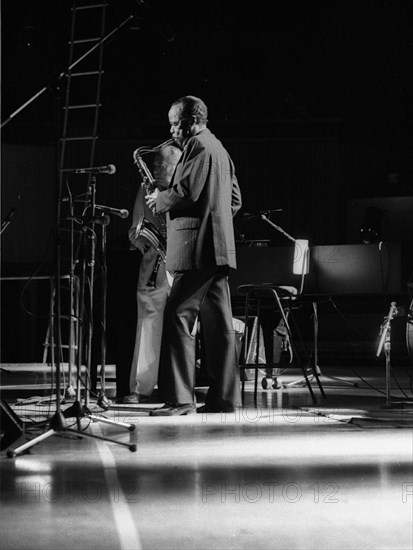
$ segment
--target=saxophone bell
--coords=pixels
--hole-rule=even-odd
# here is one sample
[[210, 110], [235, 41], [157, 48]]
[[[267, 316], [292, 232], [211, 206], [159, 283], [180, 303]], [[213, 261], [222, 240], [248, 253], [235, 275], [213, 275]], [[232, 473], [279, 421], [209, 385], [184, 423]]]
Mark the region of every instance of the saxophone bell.
[[147, 219], [142, 215], [138, 223], [136, 228], [130, 238], [131, 243], [135, 246], [135, 242], [138, 238], [142, 238], [149, 246], [154, 248], [165, 263], [166, 258], [166, 238], [162, 231], [156, 227], [154, 223]]

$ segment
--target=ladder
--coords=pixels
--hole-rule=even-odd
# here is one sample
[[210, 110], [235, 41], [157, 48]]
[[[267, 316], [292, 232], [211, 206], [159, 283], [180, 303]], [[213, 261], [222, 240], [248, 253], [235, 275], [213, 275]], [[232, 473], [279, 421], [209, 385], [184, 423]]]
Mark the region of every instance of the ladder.
[[[73, 219], [85, 207], [85, 202], [79, 198], [87, 193], [78, 195], [76, 190], [74, 199], [68, 180], [68, 171], [94, 165], [97, 140], [99, 114], [101, 106], [101, 91], [103, 71], [103, 52], [106, 15], [108, 0], [74, 0], [71, 10], [71, 21], [69, 43], [69, 56], [68, 69], [64, 76], [64, 103], [61, 116], [61, 135], [59, 147], [59, 237], [62, 254], [62, 270], [69, 273], [69, 316], [60, 315], [60, 320], [69, 319], [68, 336], [68, 343], [60, 345], [62, 349], [68, 349], [68, 386], [65, 391], [69, 398], [75, 392], [71, 387], [71, 376], [79, 351], [80, 325], [78, 306], [78, 286], [75, 270], [77, 256], [82, 238], [82, 230], [77, 228]], [[52, 327], [50, 322], [44, 345], [43, 361], [46, 362], [48, 354], [54, 362], [54, 344]], [[91, 174], [87, 178], [88, 187]]]
[[[101, 105], [100, 101], [103, 70], [103, 43], [92, 52], [85, 56], [87, 52], [104, 38], [106, 13], [108, 0], [88, 1], [75, 0], [71, 9], [72, 17], [69, 45], [69, 61], [66, 81], [65, 104], [63, 108], [62, 134], [60, 152], [60, 170], [74, 166], [72, 162], [84, 162], [83, 166], [93, 166], [96, 147], [99, 112]], [[69, 69], [78, 60], [74, 68]]]

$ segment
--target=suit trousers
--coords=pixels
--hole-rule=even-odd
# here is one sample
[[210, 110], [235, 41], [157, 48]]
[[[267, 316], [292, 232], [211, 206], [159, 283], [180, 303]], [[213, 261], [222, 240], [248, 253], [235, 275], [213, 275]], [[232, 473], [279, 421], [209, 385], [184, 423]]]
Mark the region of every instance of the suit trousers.
[[164, 326], [162, 340], [158, 386], [162, 399], [167, 402], [183, 404], [195, 402], [195, 385], [197, 337], [197, 321], [200, 320], [202, 370], [207, 374], [209, 387], [206, 397], [206, 404], [212, 408], [236, 407], [241, 403], [239, 371], [228, 281], [228, 267], [215, 267], [204, 269], [175, 272], [172, 288], [164, 312]]

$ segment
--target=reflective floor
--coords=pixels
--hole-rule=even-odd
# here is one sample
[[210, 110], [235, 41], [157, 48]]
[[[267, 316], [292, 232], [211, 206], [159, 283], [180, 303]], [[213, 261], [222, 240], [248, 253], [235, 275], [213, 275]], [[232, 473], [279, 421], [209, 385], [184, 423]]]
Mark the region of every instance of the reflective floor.
[[[148, 411], [157, 405], [112, 405], [109, 410], [102, 410], [92, 401], [90, 405], [91, 414], [80, 419], [80, 433], [73, 433], [59, 427], [22, 454], [9, 459], [5, 449], [1, 454], [1, 547], [7, 549], [119, 549], [391, 549], [411, 549], [413, 545], [413, 441], [411, 400], [401, 406], [395, 404], [411, 395], [409, 373], [402, 372], [388, 408], [384, 376], [376, 369], [360, 368], [365, 384], [343, 369], [329, 373], [360, 384], [354, 387], [327, 380], [323, 383], [326, 399], [314, 385], [317, 403], [313, 403], [307, 387], [260, 391], [254, 405], [252, 382], [247, 382], [244, 407], [232, 414], [203, 414], [165, 418], [148, 416]], [[9, 451], [40, 435], [45, 429], [43, 420], [55, 416], [55, 402], [27, 403], [13, 408], [25, 422], [26, 433], [9, 447]], [[67, 418], [64, 427], [77, 430], [76, 418]], [[287, 383], [297, 378], [291, 374], [281, 381]], [[201, 404], [204, 389], [200, 388], [197, 395]], [[136, 452], [130, 450], [130, 444], [136, 444]], [[125, 424], [136, 427], [130, 432]]]

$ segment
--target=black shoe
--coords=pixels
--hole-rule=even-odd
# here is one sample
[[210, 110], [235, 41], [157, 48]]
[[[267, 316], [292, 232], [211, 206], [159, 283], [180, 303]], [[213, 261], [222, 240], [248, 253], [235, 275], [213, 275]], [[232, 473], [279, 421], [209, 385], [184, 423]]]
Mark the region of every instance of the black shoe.
[[215, 407], [209, 405], [205, 405], [200, 407], [199, 407], [196, 412], [201, 414], [210, 413], [231, 413], [235, 412], [236, 408], [231, 406]]
[[194, 403], [182, 404], [178, 404], [167, 403], [161, 408], [152, 410], [149, 414], [151, 416], [174, 416], [191, 414], [196, 413], [196, 406]]
[[158, 404], [163, 403], [165, 402], [156, 395], [155, 396], [153, 395], [150, 396], [140, 395], [139, 398], [140, 403], [143, 404]]

